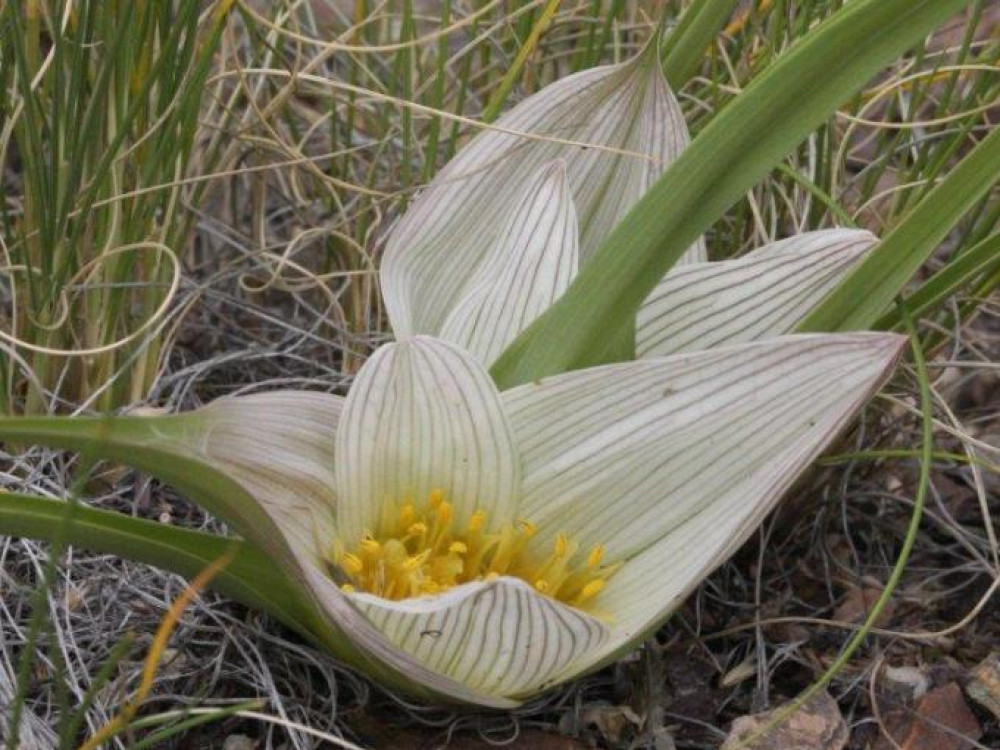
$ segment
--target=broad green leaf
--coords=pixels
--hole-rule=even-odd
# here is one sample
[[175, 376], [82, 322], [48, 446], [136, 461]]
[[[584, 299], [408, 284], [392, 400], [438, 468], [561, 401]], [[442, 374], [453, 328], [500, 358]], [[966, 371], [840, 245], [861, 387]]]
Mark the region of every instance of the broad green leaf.
[[[971, 281], [1000, 267], [1000, 232], [988, 237], [965, 252], [942, 268], [905, 299], [907, 308], [914, 318], [919, 318], [943, 304], [956, 292]], [[903, 323], [897, 309], [881, 317], [874, 325], [874, 329], [883, 330], [899, 326]]]
[[222, 537], [134, 518], [122, 514], [20, 493], [0, 493], [0, 532], [4, 535], [50, 540], [57, 534], [60, 524], [66, 523], [66, 538], [69, 544], [97, 552], [112, 554], [141, 562], [191, 578], [213, 561], [235, 549], [235, 558], [212, 582], [211, 586], [222, 593], [251, 607], [269, 612], [294, 629], [309, 620], [303, 613], [307, 604], [295, 596], [295, 591], [261, 551], [240, 539]]
[[870, 327], [887, 311], [895, 298], [967, 211], [996, 184], [1000, 171], [1000, 129], [995, 129], [972, 151], [890, 232], [867, 258], [799, 326], [799, 331], [837, 331], [858, 330]]
[[615, 341], [645, 299], [690, 244], [784, 156], [883, 67], [966, 4], [965, 0], [855, 0], [806, 35], [719, 113], [625, 217], [584, 265], [566, 294], [512, 344], [491, 371], [502, 389], [551, 374], [608, 360], [607, 343]]
[[696, 72], [711, 44], [731, 15], [740, 0], [697, 0], [691, 2], [674, 30], [667, 36], [662, 52], [664, 71], [670, 86], [678, 92]]

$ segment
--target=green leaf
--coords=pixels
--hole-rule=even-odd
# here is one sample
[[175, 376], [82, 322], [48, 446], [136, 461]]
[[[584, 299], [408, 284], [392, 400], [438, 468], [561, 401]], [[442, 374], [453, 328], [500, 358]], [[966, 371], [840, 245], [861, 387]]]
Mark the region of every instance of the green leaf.
[[[906, 298], [906, 305], [914, 318], [919, 318], [939, 307], [958, 290], [974, 279], [995, 269], [1000, 268], [1000, 233], [996, 233], [978, 243], [941, 269]], [[873, 327], [882, 330], [901, 326], [902, 322], [899, 311], [895, 309], [878, 320]]]
[[608, 345], [634, 315], [645, 298], [691, 243], [822, 121], [888, 63], [966, 4], [966, 0], [855, 0], [804, 37], [718, 114], [636, 205], [587, 262], [566, 294], [516, 340], [491, 370], [502, 389], [550, 374], [608, 361]]
[[1000, 130], [995, 129], [916, 205], [875, 249], [799, 326], [798, 331], [844, 331], [870, 328], [887, 311], [893, 300], [968, 210], [994, 186], [1000, 173]]
[[711, 44], [731, 15], [740, 0], [700, 0], [700, 2], [692, 2], [682, 16], [679, 23], [666, 39], [662, 53], [664, 71], [672, 90], [679, 91], [696, 72]]
[[191, 578], [213, 561], [235, 549], [234, 559], [211, 583], [212, 588], [251, 607], [268, 612], [294, 628], [307, 619], [302, 613], [306, 604], [297, 597], [285, 578], [261, 551], [244, 541], [173, 527], [81, 505], [18, 493], [1, 493], [0, 498], [0, 532], [4, 535], [50, 540], [57, 534], [61, 523], [65, 523], [66, 541], [73, 545], [142, 562]]
[[82, 417], [70, 418], [48, 417], [0, 418], [0, 436], [5, 440], [34, 443], [86, 453], [143, 470], [171, 484], [195, 500], [213, 514], [228, 521], [239, 534], [257, 543], [274, 560], [292, 560], [292, 555], [282, 542], [282, 535], [269, 517], [240, 485], [205, 461], [197, 458], [186, 447], [186, 438], [190, 433], [190, 416], [183, 415], [150, 417]]

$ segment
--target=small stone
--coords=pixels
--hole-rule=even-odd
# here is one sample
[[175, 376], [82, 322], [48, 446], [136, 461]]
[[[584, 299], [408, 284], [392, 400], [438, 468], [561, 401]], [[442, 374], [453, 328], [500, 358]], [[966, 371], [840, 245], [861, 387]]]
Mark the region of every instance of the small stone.
[[239, 734], [226, 736], [222, 746], [222, 750], [256, 750], [257, 746], [256, 741], [245, 735]]
[[882, 672], [881, 678], [882, 686], [899, 701], [910, 702], [917, 700], [927, 693], [931, 686], [931, 680], [923, 670], [912, 666], [902, 666], [898, 667], [888, 666]]
[[[853, 624], [865, 621], [882, 593], [882, 588], [875, 585], [866, 585], [863, 587], [851, 586], [846, 595], [833, 614], [832, 619], [840, 622]], [[890, 622], [894, 612], [894, 606], [890, 599], [885, 605], [873, 624], [877, 627], [886, 627]]]
[[1000, 721], [1000, 652], [994, 652], [978, 665], [972, 669], [965, 689], [968, 696], [977, 703], [990, 711]]
[[957, 683], [951, 682], [928, 692], [919, 701], [914, 709], [890, 712], [884, 719], [885, 726], [892, 739], [883, 736], [876, 745], [877, 750], [972, 750], [983, 733], [982, 728], [968, 706]]
[[635, 732], [642, 724], [642, 720], [629, 706], [619, 705], [593, 704], [584, 709], [581, 716], [582, 722], [585, 726], [593, 726], [599, 731], [603, 738], [613, 745], [618, 745], [625, 734]]
[[835, 700], [824, 691], [812, 699], [785, 721], [748, 744], [742, 743], [770, 724], [784, 709], [780, 707], [772, 711], [738, 718], [733, 724], [732, 729], [721, 750], [739, 749], [744, 750], [844, 750], [849, 734], [847, 725]]

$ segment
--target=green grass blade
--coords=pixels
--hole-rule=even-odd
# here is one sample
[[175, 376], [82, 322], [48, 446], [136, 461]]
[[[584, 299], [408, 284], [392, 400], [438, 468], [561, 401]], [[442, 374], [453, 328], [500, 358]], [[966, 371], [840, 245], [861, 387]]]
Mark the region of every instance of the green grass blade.
[[799, 331], [843, 331], [864, 329], [872, 326], [886, 311], [896, 296], [968, 210], [994, 186], [1000, 173], [1000, 130], [994, 130], [971, 152], [885, 237], [879, 245], [799, 326]]
[[669, 83], [674, 90], [680, 90], [698, 70], [707, 50], [730, 17], [739, 0], [701, 0], [701, 2], [692, 2], [673, 31], [666, 39], [662, 53], [664, 71]]
[[489, 101], [481, 117], [482, 122], [491, 123], [498, 117], [523, 70], [528, 58], [536, 48], [542, 35], [550, 26], [562, 0], [549, 0], [538, 19], [533, 26], [525, 42], [521, 47], [513, 63], [504, 75]]
[[[920, 317], [936, 309], [946, 301], [957, 291], [971, 281], [1000, 267], [1000, 233], [996, 233], [977, 244], [941, 269], [907, 297], [906, 303], [915, 317]], [[873, 327], [881, 330], [897, 327], [902, 323], [898, 310], [894, 310], [878, 319]]]
[[566, 294], [518, 338], [492, 369], [499, 386], [506, 388], [550, 374], [608, 361], [607, 344], [627, 323], [650, 292], [688, 246], [782, 158], [883, 67], [966, 4], [965, 0], [856, 0], [807, 34], [717, 115], [618, 226], [583, 268]]

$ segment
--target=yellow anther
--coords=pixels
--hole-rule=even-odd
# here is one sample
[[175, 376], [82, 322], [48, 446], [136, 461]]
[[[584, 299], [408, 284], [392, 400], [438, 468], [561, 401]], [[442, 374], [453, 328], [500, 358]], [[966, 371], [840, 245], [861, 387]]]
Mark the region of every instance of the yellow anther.
[[518, 524], [524, 537], [528, 539], [534, 537], [537, 532], [537, 525], [525, 518], [518, 518]]
[[566, 534], [562, 532], [557, 534], [554, 543], [554, 552], [557, 557], [563, 557], [566, 555], [568, 544], [568, 540]]
[[586, 584], [580, 592], [579, 598], [583, 600], [589, 599], [600, 593], [606, 587], [606, 581], [602, 579], [595, 579]]
[[444, 500], [445, 494], [443, 490], [439, 488], [434, 488], [429, 495], [429, 504], [432, 509], [436, 509]]
[[[549, 551], [535, 549], [531, 541], [540, 529], [528, 519], [521, 518], [512, 523], [500, 522], [487, 528], [488, 514], [479, 508], [472, 512], [454, 508], [442, 489], [433, 489], [421, 501], [414, 503], [411, 497], [403, 498], [397, 506], [388, 505], [378, 524], [366, 531], [349, 551], [334, 550], [330, 559], [338, 564], [349, 582], [338, 581], [344, 593], [363, 592], [393, 600], [435, 595], [473, 581], [492, 582], [506, 576], [518, 578], [541, 594], [574, 606], [587, 607], [588, 601], [600, 593], [618, 566], [605, 564], [605, 547], [599, 543], [583, 554], [577, 541], [564, 532], [548, 531], [545, 539], [551, 539]], [[456, 515], [465, 519], [460, 526], [456, 522]]]
[[364, 566], [361, 559], [355, 555], [350, 553], [345, 553], [340, 556], [339, 561], [340, 566], [350, 575], [356, 575], [362, 572]]
[[485, 525], [486, 515], [482, 510], [477, 510], [470, 518], [468, 528], [471, 533], [475, 533], [481, 531]]

